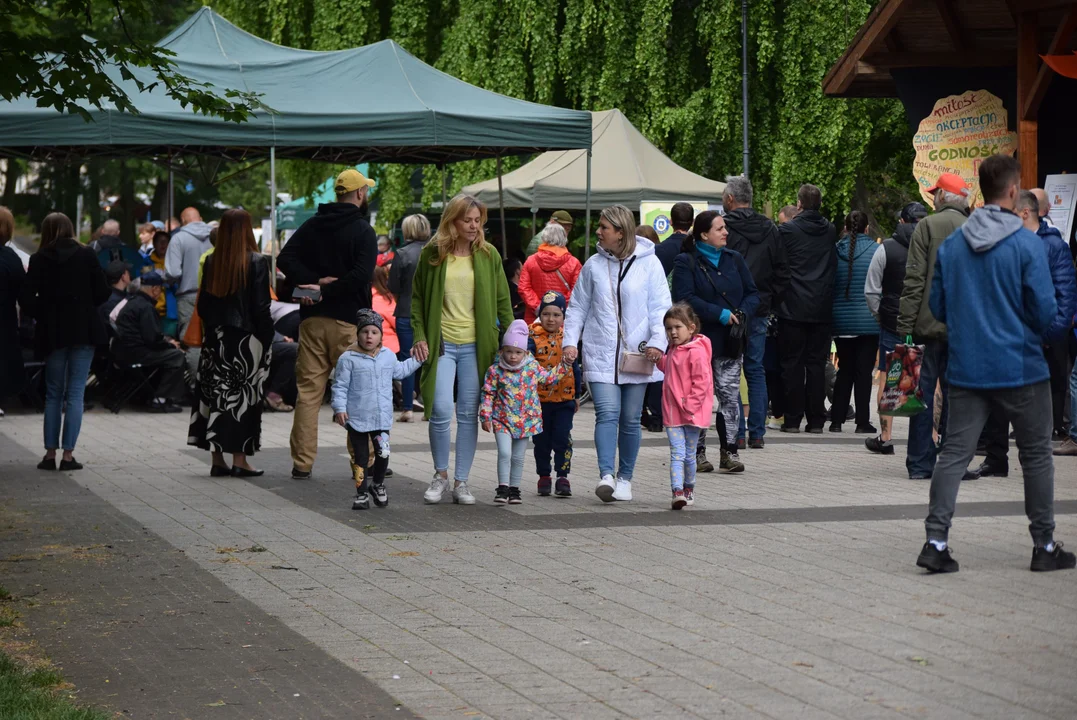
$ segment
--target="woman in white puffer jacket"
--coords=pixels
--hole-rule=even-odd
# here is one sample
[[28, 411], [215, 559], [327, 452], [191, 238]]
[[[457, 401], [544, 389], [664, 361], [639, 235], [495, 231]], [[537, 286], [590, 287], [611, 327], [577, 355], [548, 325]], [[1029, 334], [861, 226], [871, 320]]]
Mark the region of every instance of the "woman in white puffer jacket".
[[[636, 220], [628, 208], [618, 205], [602, 210], [597, 232], [598, 246], [596, 254], [585, 263], [568, 305], [564, 330], [563, 357], [569, 363], [576, 359], [578, 342], [583, 338], [583, 380], [589, 384], [596, 411], [595, 442], [601, 478], [595, 492], [604, 502], [632, 500], [631, 481], [640, 445], [641, 430], [640, 419], [647, 384], [664, 378], [654, 365], [668, 346], [662, 317], [672, 304], [666, 277], [651, 241], [635, 235]], [[625, 353], [646, 355], [645, 372], [639, 372], [641, 357], [628, 357], [629, 368], [625, 368]], [[614, 471], [618, 450], [620, 455], [615, 476]]]

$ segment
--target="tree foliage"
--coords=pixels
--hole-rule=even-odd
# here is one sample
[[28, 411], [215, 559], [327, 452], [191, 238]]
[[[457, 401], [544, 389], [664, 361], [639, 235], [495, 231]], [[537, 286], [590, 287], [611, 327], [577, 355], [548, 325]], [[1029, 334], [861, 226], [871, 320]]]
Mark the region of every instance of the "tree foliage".
[[[249, 31], [277, 42], [313, 49], [336, 49], [392, 38], [421, 59], [469, 83], [521, 99], [587, 110], [620, 108], [652, 142], [686, 168], [715, 179], [741, 172], [741, 4], [733, 0], [363, 0], [344, 4], [336, 0], [273, 0], [258, 4], [243, 0], [218, 0], [217, 10]], [[751, 161], [750, 174], [760, 201], [775, 209], [793, 200], [799, 184], [810, 181], [822, 187], [825, 211], [837, 218], [855, 203], [871, 205], [880, 229], [892, 223], [892, 205], [915, 196], [911, 175], [911, 132], [897, 100], [843, 100], [823, 97], [821, 80], [871, 10], [875, 0], [750, 0], [748, 33]], [[425, 205], [441, 196], [441, 170], [425, 170], [421, 198], [413, 195], [410, 181], [415, 168], [374, 168], [382, 212], [395, 219], [419, 200]], [[459, 163], [449, 168], [449, 193], [494, 174], [494, 161]], [[284, 166], [294, 192], [305, 190], [299, 167]], [[506, 171], [520, 162], [506, 159]]]
[[149, 0], [59, 0], [51, 3], [38, 0], [5, 0], [0, 19], [0, 98], [9, 101], [24, 95], [36, 99], [38, 105], [80, 115], [90, 121], [89, 106], [135, 113], [137, 108], [119, 82], [132, 83], [140, 94], [158, 88], [187, 109], [239, 122], [261, 105], [255, 94], [225, 89], [190, 79], [178, 71], [171, 52], [154, 46], [161, 19], [169, 20], [179, 6], [193, 11], [188, 2], [153, 2]]

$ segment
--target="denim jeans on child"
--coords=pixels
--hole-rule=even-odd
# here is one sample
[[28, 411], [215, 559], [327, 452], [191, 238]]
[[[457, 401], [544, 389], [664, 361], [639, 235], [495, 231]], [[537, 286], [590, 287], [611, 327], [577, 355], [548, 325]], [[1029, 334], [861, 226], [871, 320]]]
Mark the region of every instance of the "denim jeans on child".
[[619, 460], [616, 476], [625, 480], [631, 480], [639, 451], [641, 435], [640, 420], [647, 384], [619, 384], [593, 382], [589, 384], [595, 408], [596, 417], [594, 435], [600, 476], [614, 475], [614, 465], [619, 452]]
[[463, 482], [468, 480], [477, 445], [480, 384], [475, 343], [459, 345], [445, 342], [445, 354], [438, 359], [435, 394], [429, 425], [429, 437], [435, 470], [442, 472], [448, 469], [451, 440], [451, 420], [454, 413], [453, 392], [455, 383], [457, 392], [455, 407], [457, 430], [454, 479]]
[[[405, 360], [409, 357], [413, 344], [414, 337], [409, 317], [397, 317], [396, 322], [396, 331], [398, 336], [400, 348], [398, 359]], [[406, 411], [411, 411], [413, 406], [415, 384], [417, 380], [417, 372], [401, 381], [402, 409]]]
[[508, 485], [512, 487], [520, 487], [522, 478], [524, 462], [528, 442], [528, 438], [512, 438], [510, 434], [502, 431], [494, 432], [498, 453], [498, 485]]
[[677, 490], [686, 487], [694, 487], [696, 472], [696, 454], [695, 449], [701, 428], [689, 426], [666, 427], [666, 432], [670, 445], [670, 477], [672, 489]]
[[[571, 433], [575, 412], [575, 399], [561, 402], [547, 402], [541, 404], [542, 414], [543, 432], [534, 437], [534, 453], [537, 474], [541, 477], [551, 476], [566, 477], [570, 474], [571, 467], [572, 447]], [[553, 456], [553, 465], [551, 468], [551, 452]]]
[[[84, 395], [91, 363], [94, 355], [94, 346], [80, 345], [58, 349], [48, 355], [45, 362], [46, 396], [44, 414], [44, 446], [48, 451], [61, 448], [65, 451], [74, 451], [80, 431], [84, 407]], [[61, 446], [61, 423], [63, 427]]]

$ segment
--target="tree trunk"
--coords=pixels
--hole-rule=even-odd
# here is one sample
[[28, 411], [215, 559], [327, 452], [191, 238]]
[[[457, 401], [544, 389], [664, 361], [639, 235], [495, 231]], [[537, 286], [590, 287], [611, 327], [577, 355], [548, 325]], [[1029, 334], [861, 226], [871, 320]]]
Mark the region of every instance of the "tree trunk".
[[100, 201], [100, 187], [99, 182], [101, 171], [101, 159], [90, 159], [88, 166], [88, 181], [87, 190], [85, 195], [86, 209], [89, 215], [91, 231], [99, 227], [102, 222], [102, 215]]
[[882, 236], [882, 231], [872, 210], [869, 194], [862, 177], [858, 174], [855, 185], [854, 196], [854, 207], [867, 215], [868, 221], [868, 235], [875, 238]]
[[6, 163], [7, 165], [5, 173], [4, 189], [2, 199], [3, 205], [9, 207], [13, 204], [18, 181], [22, 174], [23, 167], [21, 161], [14, 158], [9, 158]]
[[132, 245], [136, 242], [135, 219], [135, 202], [134, 177], [127, 161], [123, 161], [121, 168], [121, 189], [119, 205], [122, 213], [120, 218], [121, 230], [121, 237], [125, 244]]

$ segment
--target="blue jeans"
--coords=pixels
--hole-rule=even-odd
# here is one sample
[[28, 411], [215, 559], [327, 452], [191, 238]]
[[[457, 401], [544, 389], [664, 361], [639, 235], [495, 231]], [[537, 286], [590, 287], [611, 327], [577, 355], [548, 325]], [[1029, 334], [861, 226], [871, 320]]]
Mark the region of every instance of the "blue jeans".
[[[410, 355], [410, 351], [413, 345], [414, 336], [409, 317], [396, 318], [396, 331], [399, 339], [400, 351], [397, 359], [406, 360]], [[413, 373], [401, 381], [402, 408], [405, 412], [412, 410], [413, 405], [416, 374]]]
[[528, 444], [528, 438], [512, 438], [510, 434], [505, 432], [495, 432], [495, 439], [498, 451], [497, 465], [498, 469], [498, 485], [508, 485], [512, 487], [520, 487], [522, 478], [524, 461]]
[[[55, 450], [61, 447], [65, 451], [74, 451], [80, 431], [84, 406], [84, 395], [90, 368], [95, 349], [88, 345], [79, 345], [56, 350], [47, 356], [45, 367], [46, 395], [44, 414], [44, 445], [46, 450]], [[61, 422], [63, 426], [63, 436], [61, 444]]]
[[600, 476], [614, 475], [614, 465], [619, 451], [619, 461], [616, 476], [625, 480], [631, 480], [640, 447], [641, 431], [640, 420], [647, 383], [635, 384], [589, 383], [596, 415], [594, 436]]
[[878, 370], [887, 372], [889, 368], [887, 364], [886, 357], [887, 353], [891, 352], [895, 349], [896, 345], [904, 343], [904, 338], [899, 337], [896, 333], [890, 331], [884, 328], [880, 328], [878, 348]]
[[945, 378], [948, 362], [948, 343], [939, 341], [928, 341], [925, 345], [925, 351], [921, 369], [920, 384], [926, 407], [924, 411], [910, 418], [906, 466], [910, 476], [919, 475], [930, 477], [934, 471], [937, 455], [937, 450], [932, 435], [934, 424], [934, 401], [936, 385], [941, 378], [943, 404], [939, 426], [940, 436], [940, 444], [944, 440], [947, 417], [947, 402], [948, 390]]
[[455, 408], [457, 424], [456, 459], [453, 479], [462, 482], [467, 481], [476, 451], [478, 431], [478, 411], [480, 386], [475, 343], [457, 345], [446, 342], [444, 355], [439, 358], [437, 366], [436, 384], [429, 426], [429, 437], [435, 468], [438, 472], [447, 471], [451, 441], [450, 424], [454, 409], [454, 383], [457, 390]]
[[1069, 432], [1070, 438], [1077, 442], [1077, 420], [1074, 416], [1075, 411], [1074, 408], [1077, 408], [1077, 363], [1075, 363], [1070, 378], [1069, 387], [1071, 403]]
[[670, 478], [672, 490], [677, 490], [686, 487], [694, 488], [696, 473], [696, 455], [694, 451], [702, 428], [688, 426], [666, 427], [667, 437], [670, 443]]
[[738, 438], [744, 438], [747, 429], [747, 436], [752, 439], [761, 438], [766, 434], [766, 420], [769, 403], [764, 362], [768, 322], [768, 317], [752, 318], [743, 360], [743, 370], [748, 389], [749, 414], [746, 419], [742, 409], [739, 425]]

